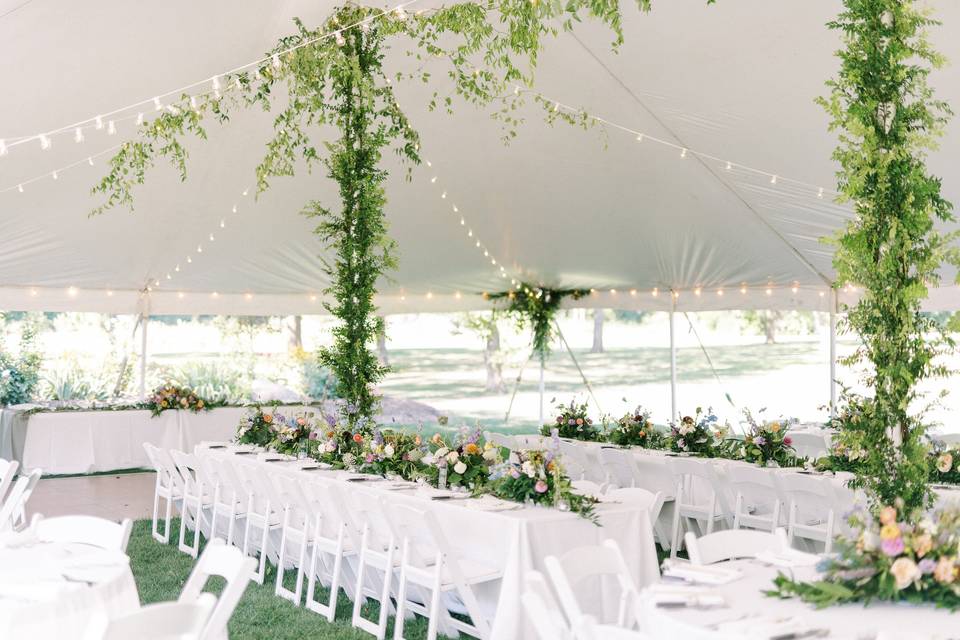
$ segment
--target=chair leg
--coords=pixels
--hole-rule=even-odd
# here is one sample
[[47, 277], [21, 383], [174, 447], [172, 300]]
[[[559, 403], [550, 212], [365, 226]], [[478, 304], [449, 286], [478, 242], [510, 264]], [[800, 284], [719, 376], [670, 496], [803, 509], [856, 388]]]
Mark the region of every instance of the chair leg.
[[358, 563], [352, 617], [352, 623], [355, 627], [360, 625], [358, 624], [361, 618], [361, 604], [363, 600], [363, 588], [365, 575], [367, 531], [365, 530], [363, 535]]
[[152, 524], [152, 528], [151, 532], [154, 539], [163, 542], [158, 530], [158, 519], [160, 495], [159, 478], [155, 491], [153, 506]]
[[435, 575], [428, 612], [429, 618], [426, 640], [436, 640], [438, 632], [439, 621], [441, 614], [440, 608], [441, 592], [441, 578], [442, 566], [439, 562], [436, 566]]
[[394, 640], [403, 640], [404, 618], [406, 609], [407, 567], [409, 543], [405, 540], [402, 552], [401, 561], [401, 568], [398, 587], [394, 634], [393, 636]]
[[173, 501], [173, 496], [172, 492], [166, 498], [165, 522], [164, 527], [164, 532], [162, 536], [162, 541], [165, 545], [169, 543], [170, 531], [170, 527], [172, 515]]
[[[275, 595], [283, 597], [292, 601], [292, 592], [290, 592], [283, 587], [283, 579], [285, 574], [284, 563], [286, 553], [289, 525], [289, 510], [285, 509], [281, 532], [281, 539], [277, 569], [277, 574], [275, 584]], [[261, 556], [266, 553], [264, 548]]]
[[393, 545], [392, 543], [387, 555], [386, 569], [384, 573], [383, 587], [381, 591], [380, 602], [380, 607], [377, 626], [377, 640], [385, 640], [388, 617], [391, 609], [390, 593], [393, 574]]
[[681, 517], [680, 513], [681, 509], [678, 502], [675, 506], [671, 540], [670, 559], [676, 559], [681, 539]]

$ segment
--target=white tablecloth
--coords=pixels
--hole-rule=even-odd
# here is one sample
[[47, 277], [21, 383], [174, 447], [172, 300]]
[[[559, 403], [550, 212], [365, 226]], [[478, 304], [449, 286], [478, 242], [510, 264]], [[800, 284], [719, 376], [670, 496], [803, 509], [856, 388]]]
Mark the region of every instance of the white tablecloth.
[[[18, 460], [26, 471], [40, 469], [46, 474], [89, 473], [150, 466], [142, 444], [148, 442], [160, 447], [191, 451], [199, 442], [233, 440], [239, 422], [248, 409], [241, 407], [224, 407], [198, 413], [176, 410], [166, 411], [154, 418], [148, 410], [43, 412], [28, 414], [16, 409], [3, 409], [0, 415], [0, 458]], [[310, 409], [302, 406], [279, 407], [280, 412], [296, 413]]]
[[[956, 629], [960, 616], [929, 606], [915, 606], [896, 604], [848, 605], [817, 610], [797, 599], [781, 599], [764, 596], [763, 591], [770, 589], [777, 570], [747, 559], [715, 566], [736, 567], [744, 576], [723, 586], [707, 589], [707, 593], [721, 594], [728, 606], [715, 609], [650, 609], [648, 619], [654, 637], [672, 640], [691, 635], [671, 624], [677, 622], [703, 628], [721, 623], [716, 631], [726, 632], [728, 638], [770, 638], [770, 625], [796, 626], [795, 630], [818, 628], [830, 629], [829, 640], [854, 640], [882, 638], [886, 640], [944, 640], [958, 637]], [[814, 567], [792, 569], [793, 575], [802, 580], [814, 579], [817, 575]]]
[[[615, 503], [598, 505], [601, 527], [577, 515], [549, 508], [523, 507], [509, 511], [481, 511], [470, 507], [471, 499], [436, 501], [423, 493], [391, 491], [377, 486], [377, 482], [354, 483], [343, 481], [342, 488], [349, 504], [349, 491], [361, 490], [382, 492], [392, 503], [407, 502], [434, 512], [450, 543], [463, 556], [502, 570], [503, 580], [480, 585], [476, 590], [481, 608], [493, 618], [492, 638], [506, 640], [533, 637], [522, 611], [520, 600], [525, 572], [532, 569], [545, 572], [544, 557], [558, 555], [578, 546], [596, 545], [609, 538], [615, 540], [621, 548], [629, 570], [639, 585], [648, 585], [660, 577], [649, 515], [645, 509]], [[261, 463], [266, 470], [293, 474], [302, 479], [342, 478], [350, 474], [333, 471], [301, 471], [296, 463]], [[605, 611], [618, 603], [600, 588], [581, 595], [586, 611]], [[228, 451], [200, 449], [201, 455], [231, 455]]]
[[119, 552], [111, 552], [80, 544], [35, 543], [30, 546], [14, 548], [0, 548], [0, 639], [59, 640], [82, 639], [89, 629], [101, 629], [107, 620], [133, 612], [139, 608], [139, 597], [127, 557]]

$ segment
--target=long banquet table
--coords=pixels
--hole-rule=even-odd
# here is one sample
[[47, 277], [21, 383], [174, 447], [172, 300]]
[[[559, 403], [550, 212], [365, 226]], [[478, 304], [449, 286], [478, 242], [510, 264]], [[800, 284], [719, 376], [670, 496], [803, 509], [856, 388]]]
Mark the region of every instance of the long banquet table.
[[[50, 411], [30, 412], [31, 404], [4, 408], [0, 413], [0, 458], [19, 461], [25, 472], [40, 469], [46, 474], [67, 474], [100, 472], [150, 466], [142, 445], [147, 441], [159, 447], [188, 451], [201, 442], [230, 440], [234, 437], [238, 424], [248, 409], [244, 407], [222, 407], [196, 413], [188, 411], [168, 410], [153, 418], [149, 410], [118, 410]], [[315, 409], [303, 406], [291, 405], [280, 408], [285, 414]]]
[[[349, 508], [351, 491], [371, 491], [381, 495], [392, 503], [407, 503], [434, 512], [446, 536], [458, 554], [484, 564], [496, 566], [502, 573], [501, 581], [484, 584], [476, 591], [480, 606], [492, 616], [492, 638], [503, 640], [530, 637], [521, 608], [520, 596], [525, 572], [532, 569], [544, 571], [543, 559], [551, 555], [560, 555], [579, 546], [596, 545], [607, 539], [614, 539], [621, 548], [629, 570], [639, 585], [647, 585], [659, 579], [658, 563], [649, 515], [645, 509], [620, 503], [602, 503], [596, 506], [601, 527], [575, 514], [550, 508], [517, 505], [509, 510], [486, 510], [491, 503], [485, 499], [465, 498], [453, 500], [434, 500], [437, 490], [414, 485], [408, 490], [397, 490], [393, 483], [384, 481], [350, 482], [346, 478], [357, 477], [349, 472], [319, 469], [305, 470], [300, 467], [316, 463], [292, 460], [287, 462], [267, 462], [246, 456], [235, 456], [237, 448], [209, 449], [202, 445], [196, 449], [199, 455], [224, 455], [239, 463], [260, 465], [265, 472], [288, 473], [303, 481], [334, 481], [344, 494]], [[581, 594], [588, 609], [592, 607], [600, 611], [616, 605], [615, 598], [605, 598], [602, 588]]]

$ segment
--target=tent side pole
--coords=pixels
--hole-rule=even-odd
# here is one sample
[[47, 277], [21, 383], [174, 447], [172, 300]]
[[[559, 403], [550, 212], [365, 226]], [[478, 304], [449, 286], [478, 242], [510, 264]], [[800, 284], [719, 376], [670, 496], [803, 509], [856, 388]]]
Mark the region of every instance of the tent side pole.
[[837, 396], [836, 381], [836, 359], [837, 361], [836, 346], [837, 320], [838, 295], [835, 289], [831, 299], [831, 304], [829, 316], [829, 346], [830, 408], [830, 415], [833, 419], [836, 415]]
[[146, 399], [146, 386], [147, 354], [147, 341], [149, 318], [149, 313], [145, 311], [141, 313], [141, 352], [139, 378], [140, 395], [141, 399]]
[[677, 371], [676, 354], [675, 331], [675, 321], [676, 297], [671, 291], [671, 307], [669, 313], [670, 364], [670, 385], [671, 407], [671, 421], [676, 419], [678, 414], [677, 399]]

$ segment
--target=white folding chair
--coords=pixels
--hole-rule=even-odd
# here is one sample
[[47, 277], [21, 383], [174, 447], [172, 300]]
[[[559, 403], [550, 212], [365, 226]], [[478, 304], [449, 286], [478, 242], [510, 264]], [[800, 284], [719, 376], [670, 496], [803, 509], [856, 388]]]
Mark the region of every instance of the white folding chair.
[[28, 523], [26, 517], [25, 507], [42, 476], [42, 471], [39, 469], [35, 469], [26, 476], [28, 481], [21, 497], [20, 501], [13, 518], [13, 528], [17, 530], [23, 529]]
[[[275, 559], [276, 555], [270, 533], [282, 529], [283, 503], [266, 474], [265, 463], [250, 462], [233, 465], [244, 485], [248, 499], [244, 529], [243, 554], [251, 556], [259, 551], [259, 564], [253, 580], [262, 585], [265, 579], [266, 563], [268, 558]], [[255, 538], [253, 534], [254, 530], [259, 531], [259, 536]]]
[[547, 620], [528, 609], [527, 610], [528, 615], [531, 619], [540, 640], [550, 640], [557, 638], [564, 640], [574, 640], [575, 636], [563, 610], [557, 601], [545, 576], [538, 571], [530, 570], [524, 574], [524, 590], [523, 595], [532, 595], [537, 598], [539, 604], [548, 614]]
[[586, 445], [561, 439], [560, 444], [561, 462], [570, 478], [591, 480], [597, 482], [607, 481], [605, 475], [596, 463], [592, 462]]
[[[183, 482], [181, 476], [168, 452], [148, 443], [144, 443], [144, 449], [150, 461], [156, 472], [151, 534], [154, 539], [165, 544], [169, 543], [170, 525], [174, 503], [182, 508], [183, 492]], [[162, 534], [159, 530], [159, 511], [161, 498], [166, 501], [164, 521], [165, 525]]]
[[[503, 573], [494, 567], [463, 556], [450, 545], [434, 513], [402, 504], [393, 506], [392, 515], [402, 539], [402, 550], [397, 598], [397, 611], [394, 634], [395, 640], [402, 640], [404, 620], [407, 609], [428, 617], [427, 640], [435, 640], [440, 629], [454, 638], [459, 631], [484, 640], [490, 636], [490, 622], [480, 608], [474, 589], [476, 585], [500, 579]], [[442, 603], [443, 594], [453, 592], [463, 604], [470, 618], [470, 623], [453, 617]], [[425, 606], [407, 596], [410, 584], [430, 591], [429, 605]]]
[[[170, 450], [170, 455], [181, 478], [184, 488], [178, 546], [179, 550], [190, 555], [194, 558], [198, 558], [201, 532], [208, 540], [210, 537], [210, 518], [212, 514], [214, 482], [208, 478], [206, 471], [197, 456], [177, 450]], [[186, 532], [189, 527], [194, 531], [192, 545], [186, 541]]]
[[689, 526], [695, 524], [702, 534], [710, 534], [716, 525], [726, 519], [723, 496], [720, 490], [721, 482], [709, 461], [681, 458], [668, 458], [667, 467], [673, 475], [677, 484], [671, 540], [671, 558], [675, 558], [681, 541], [681, 533]]
[[608, 446], [602, 446], [599, 451], [600, 460], [605, 470], [607, 482], [612, 486], [620, 488], [631, 488], [638, 487], [638, 474], [635, 463], [635, 457], [631, 450]]
[[533, 626], [538, 640], [575, 640], [573, 633], [564, 623], [563, 614], [558, 610], [551, 609], [545, 603], [540, 594], [530, 591], [525, 591], [521, 597], [524, 610]]
[[592, 497], [599, 498], [604, 495], [607, 489], [607, 484], [601, 484], [588, 480], [572, 480], [571, 486], [575, 492]]
[[128, 517], [119, 523], [93, 516], [82, 515], [62, 516], [46, 519], [40, 514], [34, 514], [30, 524], [38, 540], [45, 542], [60, 542], [79, 543], [98, 547], [104, 549], [125, 552], [132, 528], [132, 520]]
[[692, 531], [685, 534], [685, 544], [691, 563], [697, 565], [707, 565], [742, 558], [753, 558], [764, 552], [781, 552], [789, 547], [784, 529], [779, 528], [773, 533], [762, 531], [740, 529], [715, 532], [698, 538]]
[[637, 487], [660, 494], [663, 500], [663, 507], [660, 511], [661, 517], [653, 522], [655, 537], [663, 549], [671, 550], [671, 535], [672, 515], [677, 487], [676, 481], [666, 466], [667, 457], [646, 453], [638, 454], [634, 451], [634, 462], [638, 477]]
[[784, 503], [788, 505], [787, 518], [787, 533], [789, 542], [792, 546], [797, 539], [824, 544], [823, 553], [830, 553], [835, 532], [835, 495], [830, 481], [827, 477], [814, 476], [796, 473], [778, 473], [773, 476]]
[[[394, 611], [391, 597], [394, 572], [398, 565], [397, 540], [394, 527], [390, 521], [386, 505], [377, 495], [361, 490], [354, 490], [347, 497], [363, 528], [357, 566], [357, 576], [353, 598], [352, 625], [375, 636], [379, 640], [385, 639], [388, 615]], [[367, 597], [379, 601], [379, 614], [375, 622], [362, 616], [361, 609]]]
[[[317, 518], [315, 507], [311, 500], [304, 491], [300, 479], [286, 473], [273, 473], [271, 475], [283, 505], [283, 519], [281, 527], [281, 541], [278, 554], [275, 594], [293, 602], [296, 606], [300, 606], [304, 577], [308, 572], [307, 553], [313, 542], [313, 536], [316, 529], [315, 522]], [[287, 589], [283, 584], [288, 564], [296, 570], [295, 586], [294, 590]]]
[[[308, 576], [306, 603], [307, 608], [326, 617], [330, 623], [335, 619], [339, 592], [342, 582], [346, 593], [350, 594], [354, 592], [348, 576], [349, 570], [348, 559], [355, 558], [361, 546], [361, 532], [343, 501], [341, 493], [334, 482], [315, 481], [303, 487], [319, 512], [314, 522], [313, 543]], [[317, 580], [329, 588], [328, 602], [323, 602], [316, 597]]]
[[26, 492], [31, 479], [26, 476], [20, 476], [13, 484], [10, 490], [0, 506], [0, 532], [9, 531], [14, 529], [14, 523], [18, 513], [20, 512], [27, 497]]
[[792, 446], [798, 456], [816, 460], [828, 454], [828, 446], [823, 430], [799, 431], [790, 430], [789, 435], [792, 441]]
[[204, 455], [201, 459], [209, 477], [215, 484], [212, 508], [210, 538], [216, 538], [221, 519], [225, 520], [227, 532], [226, 541], [228, 545], [234, 545], [237, 525], [245, 520], [247, 516], [248, 495], [244, 484], [240, 479], [229, 460], [212, 455]]
[[597, 580], [612, 577], [616, 579], [620, 592], [618, 611], [614, 620], [606, 620], [604, 615], [597, 616], [598, 620], [615, 624], [624, 627], [632, 627], [634, 623], [633, 616], [638, 589], [633, 579], [627, 571], [627, 565], [615, 541], [608, 539], [599, 546], [585, 546], [571, 549], [561, 556], [549, 556], [544, 559], [544, 563], [562, 608], [572, 628], [577, 628], [585, 614], [594, 612], [584, 612], [575, 591], [576, 587], [584, 582], [590, 582], [586, 588], [597, 588]]
[[733, 529], [747, 528], [771, 532], [780, 526], [781, 502], [774, 479], [775, 473], [770, 470], [746, 465], [732, 465], [726, 469], [727, 486], [733, 498]]
[[19, 462], [15, 460], [11, 461], [0, 459], [0, 504], [2, 504], [6, 495], [13, 483], [19, 466]]
[[200, 640], [205, 637], [204, 629], [217, 600], [213, 593], [205, 593], [193, 602], [165, 602], [145, 606], [134, 612], [111, 620], [108, 624], [101, 640], [127, 640], [134, 638], [141, 640]]
[[202, 638], [227, 638], [227, 623], [245, 591], [252, 576], [256, 561], [247, 557], [237, 548], [224, 544], [223, 539], [215, 538], [208, 542], [190, 574], [181, 591], [178, 602], [185, 604], [198, 602], [204, 597], [203, 590], [211, 576], [219, 576], [225, 580], [225, 584], [204, 626]]

